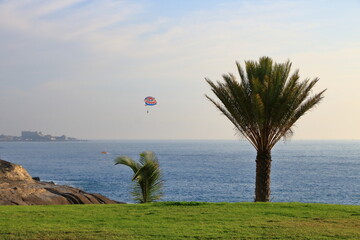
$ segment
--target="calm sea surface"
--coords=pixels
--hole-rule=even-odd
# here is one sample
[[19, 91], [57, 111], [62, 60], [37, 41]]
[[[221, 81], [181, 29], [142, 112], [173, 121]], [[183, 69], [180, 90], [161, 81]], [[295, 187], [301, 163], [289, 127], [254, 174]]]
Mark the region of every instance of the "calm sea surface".
[[[120, 165], [114, 166], [113, 160], [117, 156], [124, 155], [138, 160], [138, 154], [145, 150], [154, 151], [158, 156], [164, 175], [164, 201], [189, 201], [230, 202], [253, 201], [255, 176], [255, 159], [256, 153], [252, 146], [244, 141], [232, 141], [99, 141], [77, 142], [0, 142], [0, 158], [24, 166], [33, 177], [39, 177], [43, 180], [77, 187], [89, 192], [97, 192], [119, 201], [132, 202], [130, 192], [132, 171], [128, 167]], [[285, 143], [281, 142], [272, 150], [271, 199], [275, 202], [301, 202], [343, 204], [360, 205], [360, 141], [301, 141], [293, 140]], [[100, 154], [103, 150], [110, 154]]]

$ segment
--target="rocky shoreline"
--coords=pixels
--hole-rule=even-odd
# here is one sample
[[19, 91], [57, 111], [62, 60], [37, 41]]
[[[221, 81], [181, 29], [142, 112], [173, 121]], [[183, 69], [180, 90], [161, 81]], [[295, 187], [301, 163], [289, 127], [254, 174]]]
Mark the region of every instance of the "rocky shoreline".
[[62, 185], [58, 185], [51, 182], [43, 182], [36, 178], [32, 178], [26, 170], [26, 169], [19, 165], [0, 159], [0, 205], [52, 205], [75, 204], [114, 204], [121, 203], [110, 199], [100, 194], [94, 193], [89, 193], [85, 192], [80, 189]]

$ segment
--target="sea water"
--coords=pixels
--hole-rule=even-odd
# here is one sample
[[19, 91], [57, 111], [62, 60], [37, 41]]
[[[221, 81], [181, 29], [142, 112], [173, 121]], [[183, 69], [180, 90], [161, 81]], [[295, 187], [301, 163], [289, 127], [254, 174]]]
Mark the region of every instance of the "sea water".
[[[114, 159], [118, 156], [129, 156], [135, 160], [139, 160], [139, 153], [146, 150], [154, 151], [158, 157], [164, 178], [164, 194], [163, 201], [195, 201], [218, 202], [232, 202], [253, 201], [255, 184], [255, 162], [256, 152], [252, 146], [245, 141], [230, 140], [224, 141], [207, 140], [191, 141], [166, 140], [128, 141], [116, 141], [56, 142], [0, 142], [0, 158], [21, 165], [26, 168], [33, 177], [39, 177], [43, 181], [52, 181], [58, 184], [68, 185], [82, 189], [88, 192], [99, 193], [116, 200], [124, 202], [133, 202], [130, 193], [132, 186], [131, 178], [133, 173], [130, 168], [122, 165], [114, 165]], [[360, 141], [308, 141], [292, 140], [285, 142], [279, 142], [272, 151], [271, 188], [271, 202], [293, 202], [347, 204], [360, 205]]]

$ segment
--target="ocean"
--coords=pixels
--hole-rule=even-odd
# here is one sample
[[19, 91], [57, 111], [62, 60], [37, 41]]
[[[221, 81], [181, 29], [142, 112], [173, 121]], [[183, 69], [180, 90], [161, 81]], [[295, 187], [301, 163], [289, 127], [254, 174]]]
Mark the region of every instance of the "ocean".
[[[248, 142], [237, 140], [220, 141], [216, 140], [156, 140], [152, 141], [128, 140], [111, 141], [61, 142], [0, 142], [0, 158], [21, 165], [26, 168], [32, 177], [39, 177], [43, 181], [50, 181], [83, 189], [88, 192], [100, 193], [112, 199], [129, 203], [133, 202], [130, 193], [132, 186], [131, 178], [132, 172], [130, 168], [122, 165], [114, 165], [114, 159], [118, 156], [129, 156], [135, 160], [139, 160], [139, 153], [146, 150], [153, 151], [157, 154], [164, 177], [164, 196], [162, 201], [193, 201], [216, 202], [250, 202], [254, 200], [255, 177], [255, 162], [256, 152]], [[279, 142], [272, 151], [271, 190], [271, 202], [297, 202], [360, 205], [360, 141], [322, 141], [291, 140], [284, 142]], [[109, 154], [102, 154], [103, 150]]]

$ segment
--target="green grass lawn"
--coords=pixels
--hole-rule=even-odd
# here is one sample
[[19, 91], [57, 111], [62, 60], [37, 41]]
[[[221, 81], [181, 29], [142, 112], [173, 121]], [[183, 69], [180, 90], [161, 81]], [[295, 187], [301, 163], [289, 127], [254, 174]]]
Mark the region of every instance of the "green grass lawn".
[[270, 239], [360, 239], [360, 206], [292, 203], [191, 203], [164, 202], [151, 204], [94, 205], [31, 206], [0, 206], [0, 239], [135, 239]]

